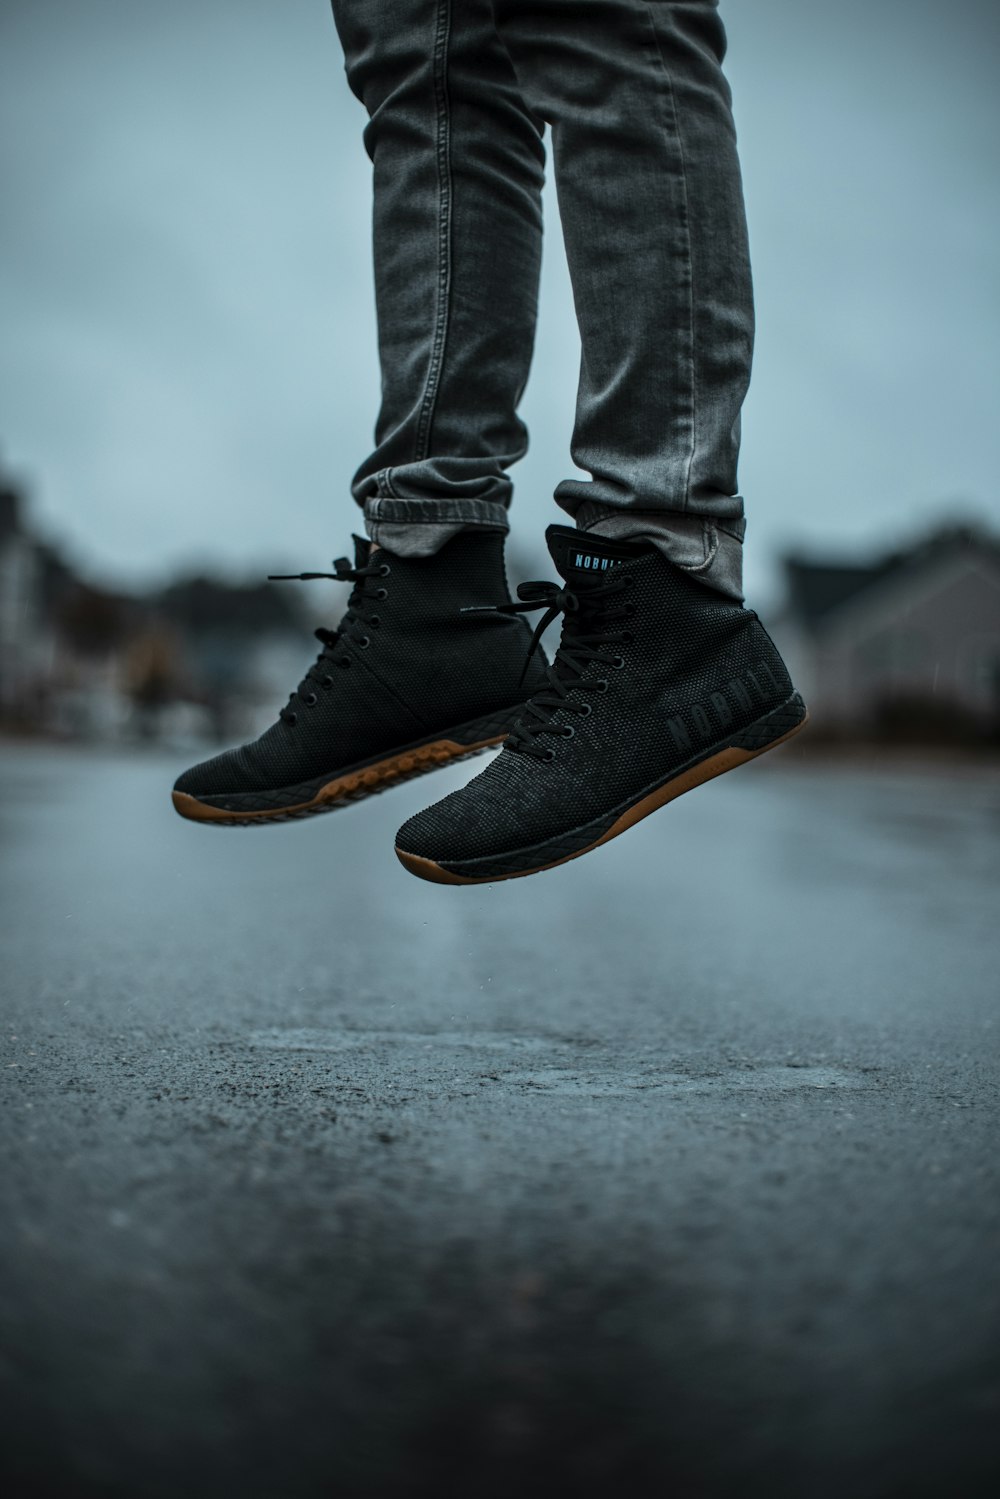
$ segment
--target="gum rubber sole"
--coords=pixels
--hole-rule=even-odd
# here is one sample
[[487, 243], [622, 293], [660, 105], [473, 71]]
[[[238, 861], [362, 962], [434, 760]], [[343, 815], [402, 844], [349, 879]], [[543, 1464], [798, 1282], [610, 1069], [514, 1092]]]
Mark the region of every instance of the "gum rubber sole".
[[684, 768], [672, 778], [641, 797], [621, 813], [602, 834], [578, 849], [532, 867], [485, 875], [467, 875], [396, 847], [397, 858], [411, 874], [430, 882], [451, 885], [487, 884], [538, 873], [556, 867], [589, 852], [616, 837], [655, 811], [686, 792], [753, 759], [787, 741], [804, 728], [808, 722], [808, 713], [797, 694], [784, 709], [797, 702], [801, 707], [801, 716], [789, 728], [764, 742], [757, 742], [765, 733], [768, 719], [780, 715], [783, 709], [766, 716], [736, 737], [748, 741], [743, 745], [732, 743], [701, 760]]
[[445, 765], [471, 757], [502, 743], [506, 735], [506, 731], [470, 744], [462, 744], [446, 737], [408, 749], [397, 751], [381, 760], [334, 777], [320, 787], [312, 797], [301, 803], [278, 808], [250, 810], [220, 808], [184, 792], [172, 791], [174, 809], [186, 819], [216, 826], [245, 826], [265, 822], [276, 822], [330, 812]]

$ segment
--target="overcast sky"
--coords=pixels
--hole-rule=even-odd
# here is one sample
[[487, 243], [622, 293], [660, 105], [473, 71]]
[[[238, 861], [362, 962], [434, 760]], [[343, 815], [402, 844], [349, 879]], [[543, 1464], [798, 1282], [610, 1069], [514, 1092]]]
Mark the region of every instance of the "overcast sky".
[[[281, 559], [309, 569], [343, 551], [358, 520], [347, 486], [370, 444], [378, 397], [370, 262], [370, 167], [360, 139], [365, 113], [348, 91], [327, 0], [0, 0], [0, 461], [28, 483], [44, 526], [86, 567], [119, 581], [152, 580], [200, 560], [254, 576]], [[816, 0], [731, 0], [723, 5], [749, 212], [758, 306], [758, 347], [740, 471], [750, 522], [747, 577], [751, 595], [772, 592], [775, 554], [791, 544], [853, 552], [908, 536], [941, 514], [979, 514], [1000, 528], [1000, 362], [999, 9], [994, 0]], [[532, 430], [530, 455], [515, 471], [517, 537], [534, 543], [556, 512], [550, 492], [566, 472], [579, 352], [553, 197], [548, 188], [543, 307], [533, 376], [522, 408]]]

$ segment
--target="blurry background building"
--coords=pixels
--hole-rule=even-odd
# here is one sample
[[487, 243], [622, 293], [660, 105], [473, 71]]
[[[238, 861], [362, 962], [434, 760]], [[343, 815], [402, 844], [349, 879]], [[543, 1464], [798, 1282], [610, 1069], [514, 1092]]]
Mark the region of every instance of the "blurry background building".
[[[0, 7], [0, 402], [6, 470], [0, 514], [0, 718], [6, 729], [67, 735], [231, 737], [271, 716], [309, 662], [308, 626], [337, 618], [343, 600], [333, 585], [265, 585], [267, 573], [325, 569], [359, 526], [349, 481], [370, 448], [380, 392], [371, 255], [371, 165], [363, 146], [364, 108], [349, 90], [329, 4], [122, 0], [12, 0]], [[987, 735], [995, 709], [996, 534], [1000, 533], [996, 245], [1000, 229], [996, 86], [1000, 16], [995, 0], [846, 0], [834, 7], [779, 0], [721, 0], [749, 218], [758, 319], [754, 372], [744, 423], [740, 481], [748, 503], [747, 600], [771, 619], [813, 704], [815, 734]], [[536, 357], [521, 407], [532, 445], [514, 469], [513, 575], [546, 576], [543, 536], [556, 483], [577, 471], [569, 457], [580, 351], [547, 137], [544, 249]], [[981, 534], [940, 533], [970, 513], [984, 518]]]
[[861, 563], [792, 555], [785, 559], [786, 599], [773, 627], [795, 679], [810, 705], [814, 736], [960, 744], [1000, 742], [1000, 538], [969, 526], [944, 526], [909, 547]]
[[[305, 605], [291, 591], [263, 582], [236, 583], [207, 576], [184, 577], [157, 591], [124, 593], [82, 577], [36, 530], [22, 488], [0, 477], [0, 728], [16, 733], [45, 735], [64, 739], [214, 741], [257, 731], [263, 719], [269, 720], [309, 663], [309, 623]], [[323, 585], [330, 611], [338, 611], [339, 585]]]
[[[54, 546], [38, 536], [22, 489], [0, 478], [0, 730], [70, 739], [117, 741], [217, 742], [260, 731], [309, 665], [311, 626], [335, 624], [346, 599], [345, 585], [236, 582], [203, 575], [183, 576], [156, 591], [124, 593], [80, 576]], [[819, 555], [784, 558], [785, 599], [768, 621], [812, 710], [813, 742], [875, 742], [1000, 747], [1000, 537], [968, 525], [943, 525], [908, 546], [865, 560], [843, 562]], [[523, 575], [526, 568], [515, 547], [511, 571]]]

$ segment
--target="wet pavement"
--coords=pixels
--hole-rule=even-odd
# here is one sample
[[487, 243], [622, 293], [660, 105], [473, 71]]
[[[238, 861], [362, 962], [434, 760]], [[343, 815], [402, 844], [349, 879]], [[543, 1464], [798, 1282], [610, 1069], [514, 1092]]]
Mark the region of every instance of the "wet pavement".
[[1000, 773], [985, 767], [824, 768], [791, 747], [695, 792], [593, 855], [534, 879], [456, 890], [410, 879], [390, 852], [396, 826], [470, 773], [460, 766], [322, 819], [272, 828], [214, 829], [182, 823], [165, 793], [183, 758], [7, 746], [0, 751], [0, 930], [3, 942], [3, 1153], [0, 1171], [0, 1465], [19, 1496], [249, 1496], [651, 1495], [888, 1496], [993, 1494], [1000, 1474], [1000, 1209], [998, 1144]]

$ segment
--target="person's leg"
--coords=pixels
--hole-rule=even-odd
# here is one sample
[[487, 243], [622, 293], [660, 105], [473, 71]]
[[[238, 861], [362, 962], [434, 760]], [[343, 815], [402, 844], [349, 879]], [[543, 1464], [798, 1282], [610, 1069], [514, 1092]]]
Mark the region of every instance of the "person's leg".
[[553, 867], [603, 844], [678, 795], [782, 742], [804, 725], [807, 711], [761, 621], [741, 604], [742, 502], [735, 491], [740, 409], [751, 368], [752, 306], [744, 215], [728, 92], [719, 67], [725, 42], [712, 0], [496, 0], [498, 27], [531, 108], [551, 123], [559, 198], [581, 335], [582, 361], [573, 456], [593, 477], [563, 481], [555, 495], [579, 527], [550, 526], [548, 542], [563, 583], [523, 587], [524, 606], [564, 614], [560, 647], [545, 686], [530, 698], [496, 760], [464, 788], [410, 819], [397, 835], [397, 854], [411, 873], [444, 884], [492, 882]]
[[506, 53], [496, 35], [490, 0], [332, 0], [349, 83], [370, 114], [364, 137], [374, 170], [373, 242], [382, 388], [375, 449], [358, 468], [352, 486], [371, 537], [401, 555], [428, 555], [458, 530], [479, 526], [505, 527], [511, 487], [506, 471], [526, 450], [526, 432], [515, 411], [526, 382], [533, 348], [541, 249], [542, 123], [526, 108]]
[[649, 537], [674, 561], [731, 597], [741, 598], [743, 503], [736, 491], [740, 412], [749, 381], [753, 338], [753, 306], [745, 215], [729, 89], [721, 70], [726, 39], [714, 0], [496, 0], [497, 26], [530, 107], [549, 122], [560, 209], [582, 343], [582, 358], [572, 456], [593, 477], [568, 479], [557, 487], [556, 498], [582, 528], [620, 539]]
[[524, 430], [515, 413], [532, 354], [540, 250], [541, 129], [524, 106], [495, 33], [489, 0], [334, 0], [350, 83], [371, 112], [365, 138], [375, 166], [374, 242], [383, 396], [375, 452], [355, 477], [354, 497], [364, 505], [369, 541], [357, 541], [353, 566], [338, 562], [335, 572], [354, 587], [338, 629], [317, 631], [322, 649], [274, 723], [258, 740], [193, 767], [173, 787], [176, 810], [193, 821], [253, 823], [323, 811], [501, 740], [544, 675], [540, 658], [526, 666], [529, 633], [523, 621], [481, 610], [508, 597], [503, 550], [510, 485], [504, 470], [525, 450]]

